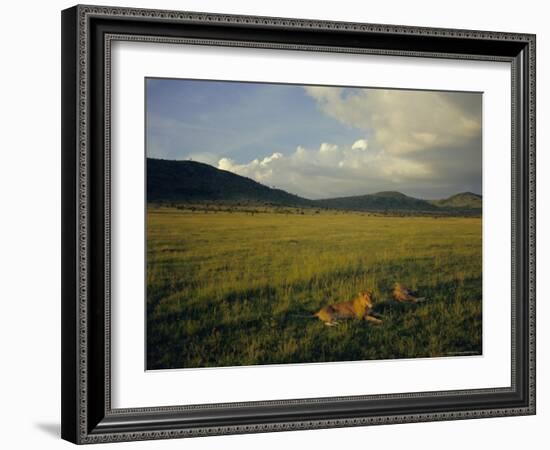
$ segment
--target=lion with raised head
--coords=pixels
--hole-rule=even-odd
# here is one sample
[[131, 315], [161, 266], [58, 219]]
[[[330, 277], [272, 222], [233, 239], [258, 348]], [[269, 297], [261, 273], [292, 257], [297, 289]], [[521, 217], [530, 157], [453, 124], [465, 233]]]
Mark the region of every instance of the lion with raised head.
[[378, 324], [382, 322], [381, 320], [369, 314], [370, 311], [373, 307], [373, 294], [369, 291], [364, 291], [359, 293], [355, 299], [347, 302], [335, 303], [324, 307], [313, 315], [318, 318], [328, 326], [333, 326], [338, 324], [338, 320], [349, 319], [353, 319], [366, 320]]

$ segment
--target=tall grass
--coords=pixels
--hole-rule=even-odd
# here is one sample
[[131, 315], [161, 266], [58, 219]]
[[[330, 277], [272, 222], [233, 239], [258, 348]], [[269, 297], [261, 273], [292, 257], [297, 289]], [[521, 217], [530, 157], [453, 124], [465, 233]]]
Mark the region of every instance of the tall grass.
[[[323, 211], [300, 214], [281, 214], [275, 211], [252, 214], [241, 211], [194, 211], [150, 206], [147, 219], [147, 368], [177, 368], [444, 356], [460, 354], [479, 354], [481, 350], [481, 218], [382, 217], [365, 214]], [[330, 302], [351, 300], [360, 290], [373, 290], [378, 301], [375, 309], [385, 320], [378, 326], [358, 321], [345, 322], [336, 327], [326, 327], [318, 320], [306, 317]], [[391, 287], [396, 280], [417, 289], [430, 300], [417, 306], [389, 303]]]

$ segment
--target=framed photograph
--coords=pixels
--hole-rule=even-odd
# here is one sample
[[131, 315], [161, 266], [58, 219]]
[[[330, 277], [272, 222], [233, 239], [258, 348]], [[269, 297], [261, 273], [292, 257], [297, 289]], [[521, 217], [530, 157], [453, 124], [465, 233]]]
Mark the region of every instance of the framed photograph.
[[62, 11], [62, 437], [76, 444], [535, 414], [535, 35], [91, 6], [76, 6]]

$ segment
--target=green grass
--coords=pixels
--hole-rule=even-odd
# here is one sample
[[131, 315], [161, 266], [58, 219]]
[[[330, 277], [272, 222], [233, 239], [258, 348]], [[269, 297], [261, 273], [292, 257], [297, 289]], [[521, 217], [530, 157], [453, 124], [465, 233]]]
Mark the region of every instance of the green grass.
[[[387, 217], [349, 212], [307, 210], [303, 213], [281, 214], [280, 210], [264, 208], [261, 213], [178, 209], [149, 205], [147, 220], [147, 365], [149, 369], [203, 367], [428, 357], [481, 353], [481, 301], [482, 293], [481, 218]], [[331, 302], [351, 300], [360, 290], [372, 289], [378, 301], [374, 310], [385, 318], [382, 326], [354, 320], [329, 328], [316, 319], [305, 317]], [[389, 301], [391, 288], [396, 280], [417, 289], [430, 301], [417, 305], [399, 304]]]

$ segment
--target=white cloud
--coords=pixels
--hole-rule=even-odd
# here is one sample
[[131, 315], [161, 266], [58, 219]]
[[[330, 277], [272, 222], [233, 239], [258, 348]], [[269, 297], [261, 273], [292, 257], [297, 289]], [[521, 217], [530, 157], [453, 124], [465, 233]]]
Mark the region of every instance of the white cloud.
[[411, 161], [379, 151], [368, 150], [368, 143], [366, 139], [358, 139], [350, 146], [341, 146], [323, 142], [318, 149], [309, 149], [299, 146], [289, 156], [278, 152], [261, 159], [255, 159], [247, 163], [239, 164], [229, 158], [221, 158], [218, 163], [218, 169], [227, 170], [248, 177], [267, 185], [274, 186], [299, 195], [314, 198], [342, 195], [370, 193], [388, 186], [388, 184], [422, 179], [432, 174], [429, 165]]
[[393, 155], [402, 155], [444, 147], [458, 146], [468, 140], [479, 136], [481, 132], [481, 98], [479, 94], [400, 90], [374, 89], [361, 89], [345, 90], [341, 88], [325, 87], [305, 87], [306, 93], [315, 99], [320, 109], [328, 115], [349, 126], [369, 133], [371, 144]]
[[277, 167], [277, 161], [283, 158], [282, 153], [273, 153], [272, 155], [264, 158], [260, 161], [259, 159], [255, 159], [246, 164], [236, 164], [231, 158], [221, 158], [218, 162], [218, 168], [236, 173], [240, 175], [255, 179], [257, 181], [265, 184], [268, 183], [273, 176], [273, 169]]
[[367, 150], [368, 144], [366, 140], [364, 139], [360, 139], [356, 141], [355, 141], [352, 146], [352, 150], [358, 149], [361, 150]]
[[323, 143], [322, 143], [319, 150], [319, 153], [326, 154], [328, 154], [339, 151], [338, 150], [338, 146], [333, 144]]

